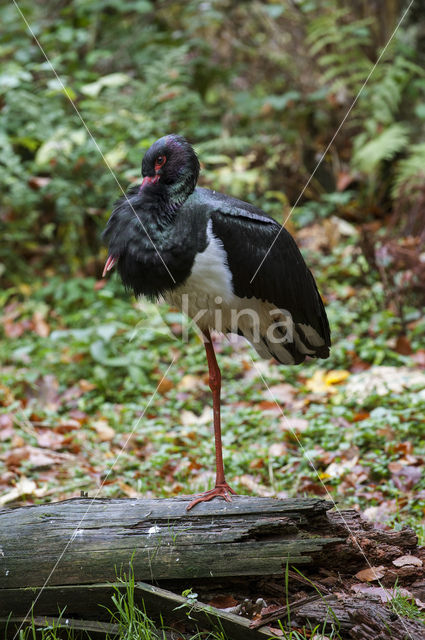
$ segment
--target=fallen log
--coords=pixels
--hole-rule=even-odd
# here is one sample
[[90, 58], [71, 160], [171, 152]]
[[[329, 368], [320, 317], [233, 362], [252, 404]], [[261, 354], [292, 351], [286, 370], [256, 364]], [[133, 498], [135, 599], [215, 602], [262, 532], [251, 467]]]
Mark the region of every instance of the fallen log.
[[[76, 630], [85, 626], [87, 620], [110, 621], [105, 615], [115, 589], [126, 589], [117, 578], [134, 572], [136, 598], [155, 621], [181, 622], [181, 604], [192, 607], [196, 623], [211, 630], [217, 620], [232, 638], [266, 638], [272, 636], [278, 620], [295, 628], [318, 623], [331, 630], [341, 629], [349, 639], [362, 640], [370, 635], [387, 640], [386, 629], [390, 629], [394, 639], [403, 639], [406, 627], [414, 640], [421, 637], [422, 624], [395, 617], [387, 606], [375, 602], [359, 588], [356, 572], [377, 564], [384, 588], [402, 581], [420, 591], [425, 574], [424, 550], [417, 547], [417, 539], [411, 528], [395, 531], [378, 529], [353, 510], [330, 512], [331, 503], [315, 498], [283, 500], [237, 496], [229, 503], [218, 501], [199, 504], [193, 511], [185, 512], [189, 498], [158, 500], [115, 500], [82, 498], [38, 506], [0, 509], [0, 628], [12, 613], [16, 624], [25, 619], [34, 603], [33, 616], [54, 616], [64, 607]], [[210, 605], [217, 603], [217, 588], [229, 593], [229, 584], [247, 585], [247, 595], [265, 596], [271, 604], [253, 616], [245, 605], [234, 610], [248, 617], [235, 616], [231, 607], [225, 612]], [[207, 605], [176, 595], [193, 586]], [[157, 582], [171, 590], [160, 589]], [[102, 634], [101, 624], [96, 632]], [[155, 582], [149, 585], [140, 580]], [[301, 591], [293, 586], [301, 584]]]
[[[75, 631], [86, 631], [91, 637], [93, 633], [114, 637], [119, 630], [119, 625], [104, 622], [109, 619], [108, 612], [112, 605], [112, 596], [121, 593], [125, 594], [128, 586], [124, 583], [97, 585], [75, 585], [63, 587], [47, 587], [43, 589], [9, 589], [2, 592], [3, 601], [1, 607], [12, 612], [14, 617], [0, 617], [0, 631], [4, 638], [7, 631], [7, 637], [13, 638], [23, 623], [31, 625], [32, 619], [27, 614], [31, 611], [32, 603], [36, 601], [35, 611], [44, 612], [42, 617], [39, 613], [34, 619], [35, 626], [41, 627], [50, 625]], [[250, 620], [224, 611], [198, 601], [192, 602], [188, 599], [172, 592], [143, 582], [136, 582], [131, 590], [132, 594], [130, 600], [148, 613], [149, 617], [168, 626], [180, 626], [179, 637], [186, 637], [180, 627], [187, 627], [207, 629], [221, 629], [231, 640], [267, 640], [275, 635], [265, 626], [257, 630], [250, 630]], [[65, 612], [60, 618], [50, 618], [59, 611]], [[16, 611], [21, 612], [21, 616], [16, 616]], [[191, 632], [187, 637], [194, 637]]]
[[141, 500], [74, 499], [45, 505], [4, 509], [0, 511], [0, 540], [1, 552], [0, 589], [39, 586], [48, 579], [49, 585], [81, 584], [115, 581], [122, 571], [127, 571], [131, 559], [136, 579], [141, 580], [208, 578], [236, 575], [258, 575], [279, 574], [285, 564], [300, 565], [325, 562], [334, 547], [343, 542], [346, 536], [334, 535], [325, 514], [332, 504], [321, 499], [300, 499], [280, 500], [268, 498], [253, 498], [240, 496], [227, 503], [219, 500], [199, 505], [192, 511], [186, 513], [187, 499]]
[[368, 597], [360, 596], [349, 597], [345, 596], [339, 597], [333, 595], [323, 597], [319, 596], [302, 605], [295, 610], [291, 609], [291, 621], [294, 626], [301, 626], [307, 622], [313, 625], [325, 625], [337, 629], [339, 633], [347, 634], [350, 640], [403, 640], [425, 640], [425, 627], [421, 621], [415, 621], [396, 614], [383, 604]]

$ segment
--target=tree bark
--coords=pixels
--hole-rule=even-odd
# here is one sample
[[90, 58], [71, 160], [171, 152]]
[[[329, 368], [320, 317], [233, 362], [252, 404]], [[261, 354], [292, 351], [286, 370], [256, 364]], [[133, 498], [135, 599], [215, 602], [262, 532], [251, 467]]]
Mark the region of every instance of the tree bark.
[[200, 504], [192, 511], [186, 513], [187, 499], [141, 500], [75, 499], [45, 505], [2, 509], [0, 513], [0, 589], [40, 586], [47, 580], [49, 585], [85, 584], [113, 581], [124, 571], [127, 575], [130, 559], [138, 580], [209, 578], [236, 575], [264, 575], [279, 574], [287, 562], [296, 565], [325, 564], [336, 546], [343, 544], [347, 535], [337, 526], [332, 528], [325, 514], [332, 504], [320, 499], [293, 499], [283, 500], [237, 496], [229, 503], [219, 500]]
[[[191, 497], [160, 500], [116, 500], [81, 498], [37, 506], [0, 509], [0, 628], [9, 625], [8, 617], [13, 614], [15, 630], [33, 606], [33, 616], [52, 616], [65, 609], [75, 629], [84, 628], [88, 619], [103, 620], [113, 594], [126, 588], [117, 578], [131, 575], [130, 564], [135, 577], [135, 597], [155, 619], [173, 623], [187, 617], [180, 605], [192, 607], [193, 603], [176, 594], [158, 587], [158, 580], [175, 590], [203, 587], [205, 602], [209, 602], [208, 584], [212, 594], [218, 583], [241, 582], [240, 576], [250, 576], [270, 594], [274, 591], [282, 605], [263, 612], [252, 621], [198, 602], [192, 612], [197, 623], [211, 629], [217, 621], [236, 639], [272, 637], [278, 620], [293, 627], [319, 624], [326, 629], [340, 629], [349, 640], [423, 638], [423, 624], [393, 615], [391, 608], [373, 600], [373, 596], [352, 592], [356, 572], [374, 564], [385, 570], [380, 583], [385, 588], [401, 583], [421, 585], [425, 575], [425, 549], [418, 549], [416, 534], [408, 526], [400, 531], [383, 530], [366, 521], [355, 510], [329, 511], [333, 504], [321, 499], [291, 499], [285, 500], [236, 496], [230, 503], [219, 500], [199, 504], [189, 512], [185, 511]], [[285, 585], [288, 578], [303, 585], [304, 594], [290, 601]], [[392, 562], [401, 557], [413, 557], [413, 564]], [[101, 635], [104, 628], [101, 624], [95, 631]], [[144, 584], [141, 580], [152, 581], [154, 585]], [[291, 567], [302, 566], [301, 573]]]

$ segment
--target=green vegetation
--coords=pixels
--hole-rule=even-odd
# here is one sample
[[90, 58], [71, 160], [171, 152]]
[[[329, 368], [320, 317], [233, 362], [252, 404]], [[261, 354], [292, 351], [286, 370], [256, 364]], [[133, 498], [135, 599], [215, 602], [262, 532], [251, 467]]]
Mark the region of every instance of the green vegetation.
[[[113, 201], [121, 193], [114, 177], [105, 166], [105, 160], [124, 188], [139, 175], [140, 157], [153, 140], [167, 132], [184, 133], [197, 147], [204, 165], [203, 182], [260, 204], [280, 220], [296, 199], [401, 17], [402, 3], [377, 3], [373, 11], [366, 5], [356, 8], [343, 0], [239, 3], [215, 2], [171, 2], [88, 0], [63, 3], [21, 0], [18, 5], [49, 60], [48, 64], [13, 3], [2, 7], [2, 33], [0, 42], [2, 107], [0, 114], [3, 213], [0, 220], [3, 242], [0, 257], [7, 280], [14, 283], [30, 277], [34, 267], [51, 266], [55, 272], [68, 277], [78, 269], [93, 272], [99, 249], [99, 232]], [[388, 47], [322, 165], [316, 173], [292, 219], [295, 224], [336, 213], [364, 222], [402, 206], [406, 215], [422, 192], [425, 78], [423, 42], [420, 29], [424, 8], [414, 5]]]
[[412, 620], [418, 620], [425, 623], [425, 615], [424, 611], [418, 608], [414, 598], [403, 593], [403, 589], [401, 589], [396, 585], [394, 589], [394, 597], [390, 601], [391, 608], [396, 614]]

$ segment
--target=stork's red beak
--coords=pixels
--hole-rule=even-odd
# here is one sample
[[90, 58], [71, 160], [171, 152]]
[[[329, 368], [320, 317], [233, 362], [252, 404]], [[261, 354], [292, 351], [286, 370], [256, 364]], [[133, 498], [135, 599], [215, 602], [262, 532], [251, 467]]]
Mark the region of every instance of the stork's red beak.
[[117, 258], [113, 257], [114, 256], [109, 255], [105, 264], [102, 275], [102, 278], [113, 268], [117, 261]]
[[140, 186], [139, 192], [142, 191], [145, 186], [149, 184], [155, 184], [160, 178], [161, 177], [157, 174], [153, 176], [145, 176]]

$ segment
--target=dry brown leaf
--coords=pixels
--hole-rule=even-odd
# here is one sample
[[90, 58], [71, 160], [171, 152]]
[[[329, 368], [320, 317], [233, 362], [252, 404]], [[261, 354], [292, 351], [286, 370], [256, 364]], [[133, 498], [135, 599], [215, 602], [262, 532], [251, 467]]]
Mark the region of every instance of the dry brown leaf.
[[342, 170], [338, 172], [337, 177], [337, 190], [340, 191], [344, 191], [351, 183], [357, 179], [357, 175], [347, 172], [349, 171], [347, 171]]
[[174, 383], [169, 379], [165, 377], [160, 381], [160, 382], [157, 389], [158, 393], [163, 394], [167, 393], [169, 391], [174, 388]]
[[423, 564], [422, 560], [421, 560], [415, 556], [411, 555], [404, 555], [399, 557], [392, 561], [393, 565], [397, 567], [410, 566], [419, 566], [419, 567], [423, 566]]
[[274, 636], [279, 637], [284, 637], [284, 631], [278, 628], [274, 628], [269, 626], [268, 628], [271, 634], [272, 633]]
[[33, 495], [37, 497], [41, 497], [47, 494], [47, 487], [36, 488], [38, 487], [34, 481], [22, 476], [19, 480], [15, 487], [14, 487], [9, 491], [1, 496], [0, 497], [0, 506], [16, 500], [22, 496]]
[[0, 414], [0, 441], [4, 441], [10, 439], [14, 434], [13, 418], [12, 414]]
[[14, 401], [14, 397], [10, 388], [2, 384], [0, 384], [0, 406], [7, 406], [11, 405]]
[[414, 360], [419, 367], [424, 367], [425, 369], [425, 349], [419, 349], [416, 353], [412, 354], [411, 358]]
[[386, 572], [385, 567], [381, 565], [377, 567], [370, 567], [366, 569], [362, 570], [355, 574], [355, 577], [363, 582], [370, 582], [378, 580], [384, 576]]
[[123, 492], [126, 495], [130, 498], [136, 498], [140, 497], [140, 495], [138, 491], [131, 486], [120, 480], [118, 480], [117, 483], [120, 488]]
[[370, 416], [370, 412], [366, 411], [363, 411], [355, 413], [351, 421], [354, 422], [358, 422], [362, 421]]
[[178, 382], [177, 389], [180, 391], [192, 390], [199, 386], [203, 382], [199, 377], [189, 374], [183, 376], [179, 383]]
[[209, 605], [219, 609], [224, 609], [236, 606], [238, 602], [233, 596], [225, 594], [219, 594], [212, 599], [208, 603]]
[[92, 426], [95, 430], [99, 436], [99, 440], [103, 442], [111, 441], [115, 437], [115, 432], [113, 428], [109, 426], [107, 421], [104, 419], [99, 419], [92, 422]]
[[50, 328], [45, 319], [43, 314], [39, 311], [35, 311], [32, 318], [34, 331], [41, 337], [48, 337], [50, 332]]
[[83, 392], [88, 392], [95, 389], [96, 388], [96, 384], [93, 383], [84, 379], [80, 379], [78, 383]]
[[262, 412], [266, 411], [275, 413], [280, 414], [281, 410], [277, 403], [272, 400], [264, 400], [260, 402], [255, 406]]
[[253, 493], [254, 493], [261, 497], [270, 497], [275, 493], [271, 490], [267, 489], [264, 485], [259, 483], [252, 475], [244, 474], [238, 478], [240, 484], [246, 488]]
[[212, 422], [212, 407], [205, 406], [201, 414], [199, 415], [187, 410], [183, 410], [180, 415], [180, 421], [183, 426], [189, 426], [205, 424]]
[[64, 439], [63, 435], [51, 429], [37, 429], [37, 443], [40, 447], [50, 449], [58, 449], [62, 448]]
[[359, 583], [351, 586], [351, 588], [354, 592], [372, 596], [379, 597], [382, 603], [385, 603], [391, 600], [398, 595], [408, 598], [415, 602], [419, 609], [425, 609], [425, 604], [420, 600], [414, 597], [412, 593], [406, 589], [401, 587], [389, 588], [377, 587]]
[[400, 335], [397, 339], [395, 346], [395, 351], [400, 354], [405, 355], [411, 355], [413, 352], [409, 339], [404, 335]]
[[279, 425], [282, 430], [291, 432], [302, 433], [308, 429], [309, 425], [308, 421], [304, 418], [292, 417], [287, 418], [285, 417], [281, 417], [283, 418], [279, 421]]
[[270, 392], [265, 392], [265, 398], [270, 401], [270, 393], [275, 400], [282, 404], [290, 404], [296, 394], [296, 389], [291, 384], [287, 383], [282, 383], [270, 387]]
[[43, 176], [31, 176], [28, 180], [28, 184], [32, 189], [37, 190], [48, 185], [50, 182], [52, 178], [51, 177]]
[[269, 448], [268, 453], [270, 457], [278, 457], [285, 456], [287, 453], [287, 447], [285, 443], [281, 442], [276, 442], [278, 443], [273, 443]]

